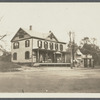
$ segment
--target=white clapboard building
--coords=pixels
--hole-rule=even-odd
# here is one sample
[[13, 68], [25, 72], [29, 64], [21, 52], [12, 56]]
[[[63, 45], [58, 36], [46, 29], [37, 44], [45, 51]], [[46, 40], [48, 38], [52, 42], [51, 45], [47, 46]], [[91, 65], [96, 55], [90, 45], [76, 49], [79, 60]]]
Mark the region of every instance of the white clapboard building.
[[20, 28], [12, 39], [11, 42], [11, 50], [12, 56], [11, 61], [17, 63], [66, 63], [66, 43], [62, 42], [59, 41], [54, 34], [50, 31], [47, 33], [39, 33], [32, 30], [32, 26], [31, 25], [29, 29], [26, 29]]

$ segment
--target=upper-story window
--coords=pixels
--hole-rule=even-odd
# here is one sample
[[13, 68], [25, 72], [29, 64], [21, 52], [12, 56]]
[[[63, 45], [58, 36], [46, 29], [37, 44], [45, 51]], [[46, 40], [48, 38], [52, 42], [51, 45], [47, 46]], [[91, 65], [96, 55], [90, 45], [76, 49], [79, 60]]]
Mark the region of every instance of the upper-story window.
[[13, 42], [13, 49], [15, 49], [19, 48], [19, 42], [15, 42], [14, 44]]
[[44, 48], [47, 49], [48, 49], [48, 42], [46, 40], [44, 43]]
[[56, 42], [55, 47], [56, 52], [58, 49], [58, 44]]
[[50, 46], [50, 50], [53, 50], [53, 43], [52, 42], [48, 45]]
[[31, 41], [27, 40], [25, 42], [25, 47], [29, 47], [30, 46], [30, 42]]
[[63, 46], [64, 45], [60, 44], [60, 50], [63, 51]]

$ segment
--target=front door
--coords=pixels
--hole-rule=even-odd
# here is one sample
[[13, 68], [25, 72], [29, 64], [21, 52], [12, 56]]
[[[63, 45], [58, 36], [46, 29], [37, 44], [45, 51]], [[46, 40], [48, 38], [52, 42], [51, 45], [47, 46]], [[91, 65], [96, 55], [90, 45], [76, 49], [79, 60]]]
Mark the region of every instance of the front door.
[[56, 63], [61, 63], [61, 54], [56, 54]]

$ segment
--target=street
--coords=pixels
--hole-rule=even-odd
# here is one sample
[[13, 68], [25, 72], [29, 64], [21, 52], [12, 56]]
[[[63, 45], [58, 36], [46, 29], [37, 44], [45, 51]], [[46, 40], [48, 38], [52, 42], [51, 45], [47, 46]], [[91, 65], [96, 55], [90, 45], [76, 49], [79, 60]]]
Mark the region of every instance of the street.
[[68, 67], [34, 67], [22, 67], [21, 66], [20, 71], [16, 72], [0, 72], [0, 92], [3, 93], [38, 93], [100, 93], [100, 69], [94, 68], [96, 69], [86, 68], [74, 68], [72, 69]]

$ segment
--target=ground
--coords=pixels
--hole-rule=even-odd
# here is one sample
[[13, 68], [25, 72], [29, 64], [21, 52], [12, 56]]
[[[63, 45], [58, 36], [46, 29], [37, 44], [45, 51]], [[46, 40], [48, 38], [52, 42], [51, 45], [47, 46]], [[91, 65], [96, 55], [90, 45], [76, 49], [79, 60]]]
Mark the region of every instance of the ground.
[[13, 72], [0, 72], [0, 92], [3, 93], [17, 93], [15, 92], [22, 93], [30, 93], [28, 92], [35, 93], [100, 93], [100, 69], [96, 68], [92, 69], [93, 68], [74, 68], [72, 69], [68, 67], [31, 67], [22, 66], [22, 67], [17, 69], [21, 71]]

